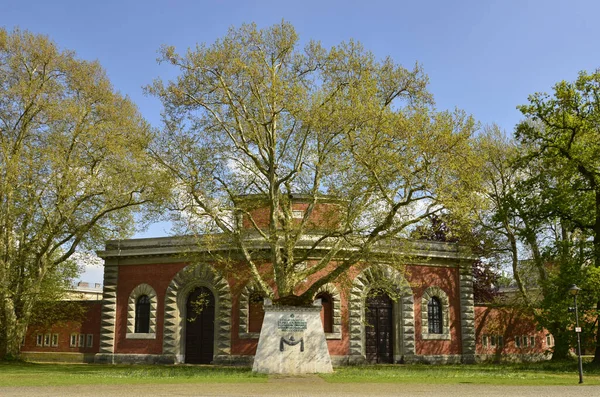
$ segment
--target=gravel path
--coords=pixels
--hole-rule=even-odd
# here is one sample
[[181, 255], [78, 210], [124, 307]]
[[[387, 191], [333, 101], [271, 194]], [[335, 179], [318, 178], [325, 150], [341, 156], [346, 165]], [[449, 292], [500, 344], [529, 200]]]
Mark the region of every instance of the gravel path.
[[575, 385], [571, 386], [509, 386], [466, 384], [453, 385], [381, 383], [376, 384], [358, 383], [348, 383], [342, 384], [328, 383], [317, 377], [305, 377], [303, 378], [274, 378], [263, 384], [195, 384], [97, 385], [41, 387], [0, 387], [0, 396], [22, 397], [27, 396], [93, 397], [106, 396], [124, 397], [145, 396], [237, 396], [251, 397], [274, 396], [294, 397], [299, 396], [332, 397], [363, 396], [375, 397], [382, 396], [403, 396], [486, 397], [490, 396], [513, 397], [563, 397], [567, 396], [586, 397], [600, 397], [600, 386]]

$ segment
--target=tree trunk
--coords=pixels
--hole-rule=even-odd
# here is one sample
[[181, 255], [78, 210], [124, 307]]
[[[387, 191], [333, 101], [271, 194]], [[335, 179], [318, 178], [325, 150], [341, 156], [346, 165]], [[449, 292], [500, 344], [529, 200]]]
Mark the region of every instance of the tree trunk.
[[10, 360], [18, 358], [20, 354], [20, 343], [25, 333], [25, 328], [18, 319], [15, 313], [12, 301], [3, 296], [0, 324], [3, 324], [0, 328], [0, 359], [5, 360]]
[[569, 359], [570, 345], [568, 335], [564, 330], [555, 329], [553, 330], [549, 330], [552, 334], [554, 338], [555, 343], [552, 356], [551, 361], [560, 361]]
[[[594, 246], [594, 263], [596, 267], [600, 267], [600, 188], [597, 187], [595, 194], [595, 213], [594, 236], [593, 242]], [[600, 365], [600, 326], [598, 326], [596, 332], [595, 340], [596, 338], [594, 358], [592, 362], [597, 365]], [[596, 308], [600, 310], [600, 302], [598, 300]]]
[[[600, 365], [600, 327], [599, 323], [600, 319], [600, 315], [599, 315], [596, 322], [597, 326], [596, 337], [596, 346], [594, 356], [592, 363], [596, 365]], [[598, 313], [600, 313], [600, 300], [597, 304], [596, 308]]]

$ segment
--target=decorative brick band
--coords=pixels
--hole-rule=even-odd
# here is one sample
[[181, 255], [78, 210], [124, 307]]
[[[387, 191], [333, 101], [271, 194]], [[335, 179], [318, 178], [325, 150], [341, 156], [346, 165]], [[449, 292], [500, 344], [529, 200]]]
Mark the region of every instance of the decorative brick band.
[[365, 360], [365, 347], [364, 318], [366, 297], [372, 288], [384, 286], [384, 290], [394, 288], [390, 294], [399, 298], [395, 305], [400, 309], [394, 311], [400, 315], [395, 324], [395, 335], [399, 336], [398, 346], [400, 351], [394, 351], [394, 359], [407, 359], [415, 354], [415, 336], [414, 303], [412, 291], [407, 281], [398, 270], [386, 265], [374, 265], [362, 271], [355, 279], [350, 292], [349, 312], [350, 354], [349, 360], [351, 364], [360, 362]]
[[215, 343], [214, 356], [220, 356], [229, 355], [231, 351], [231, 296], [229, 284], [210, 264], [192, 264], [183, 269], [174, 277], [166, 291], [165, 302], [165, 314], [163, 344], [163, 355], [174, 355], [176, 362], [183, 362], [184, 358], [183, 342], [185, 327], [183, 314], [188, 294], [196, 287], [205, 287], [211, 290], [215, 297]]
[[103, 299], [101, 315], [101, 322], [99, 348], [99, 354], [110, 354], [114, 353], [115, 329], [117, 297], [118, 266], [105, 266], [104, 271], [104, 280]]

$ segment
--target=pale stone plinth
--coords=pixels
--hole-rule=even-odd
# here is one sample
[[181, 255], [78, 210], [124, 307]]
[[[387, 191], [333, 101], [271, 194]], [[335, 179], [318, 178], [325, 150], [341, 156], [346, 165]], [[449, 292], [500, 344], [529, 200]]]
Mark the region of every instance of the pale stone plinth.
[[320, 316], [321, 306], [319, 299], [318, 305], [310, 307], [284, 307], [265, 304], [265, 314], [253, 366], [253, 372], [278, 374], [332, 373], [333, 369]]

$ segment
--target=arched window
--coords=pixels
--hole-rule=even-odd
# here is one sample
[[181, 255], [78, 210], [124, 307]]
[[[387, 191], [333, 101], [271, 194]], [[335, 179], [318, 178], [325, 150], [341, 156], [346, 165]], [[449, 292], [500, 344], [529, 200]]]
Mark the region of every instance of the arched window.
[[426, 340], [430, 339], [435, 340], [451, 340], [450, 326], [451, 322], [450, 313], [449, 300], [447, 295], [444, 290], [436, 286], [430, 286], [423, 293], [421, 303], [421, 332], [422, 338]]
[[326, 339], [341, 339], [341, 299], [340, 294], [337, 288], [334, 284], [328, 283], [319, 288], [314, 297], [314, 299], [321, 299], [321, 303], [322, 307], [321, 312], [321, 317]]
[[264, 306], [264, 298], [260, 292], [255, 291], [250, 294], [249, 298], [248, 319], [248, 332], [253, 333], [260, 333], [265, 314], [263, 304]]
[[316, 298], [321, 300], [322, 309], [321, 310], [321, 318], [325, 334], [326, 333], [333, 333], [333, 300], [330, 294], [325, 292], [317, 294]]
[[135, 321], [135, 333], [148, 333], [150, 326], [150, 298], [146, 295], [142, 295], [136, 300]]
[[442, 334], [443, 324], [443, 315], [442, 310], [441, 303], [438, 297], [432, 297], [429, 301], [427, 306], [428, 314], [428, 332], [431, 334]]
[[156, 339], [157, 311], [157, 296], [155, 290], [149, 285], [144, 283], [135, 287], [132, 291], [129, 296], [127, 308], [127, 328], [126, 339]]

